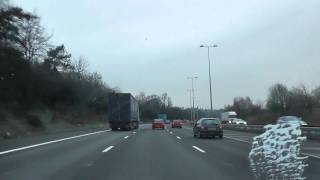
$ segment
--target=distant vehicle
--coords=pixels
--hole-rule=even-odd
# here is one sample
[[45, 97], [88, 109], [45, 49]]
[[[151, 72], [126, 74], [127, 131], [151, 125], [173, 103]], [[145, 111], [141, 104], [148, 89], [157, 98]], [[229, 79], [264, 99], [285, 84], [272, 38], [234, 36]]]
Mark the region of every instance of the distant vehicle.
[[307, 126], [308, 124], [300, 118], [295, 116], [281, 116], [283, 117], [279, 117], [277, 121], [278, 124], [289, 123], [297, 123], [301, 125], [302, 126]]
[[190, 120], [183, 120], [184, 125], [185, 124], [189, 124], [190, 122]]
[[182, 120], [173, 120], [171, 126], [173, 128], [182, 128]]
[[241, 125], [247, 125], [247, 122], [242, 119], [239, 119], [237, 118], [232, 120], [232, 124]]
[[237, 118], [237, 113], [233, 111], [229, 111], [227, 112], [223, 112], [221, 115], [221, 120], [222, 124], [225, 124], [232, 123], [233, 120]]
[[154, 119], [154, 120], [152, 124], [152, 128], [153, 130], [156, 129], [164, 129], [165, 128], [165, 124], [163, 119]]
[[113, 131], [118, 129], [127, 130], [137, 129], [139, 126], [139, 106], [137, 100], [129, 93], [110, 93], [109, 95], [108, 93], [107, 107], [107, 111], [108, 119], [110, 127]]
[[218, 136], [221, 138], [223, 138], [223, 125], [222, 125], [220, 120], [216, 118], [202, 118], [196, 122], [193, 128], [193, 136], [198, 138], [207, 137], [213, 137]]

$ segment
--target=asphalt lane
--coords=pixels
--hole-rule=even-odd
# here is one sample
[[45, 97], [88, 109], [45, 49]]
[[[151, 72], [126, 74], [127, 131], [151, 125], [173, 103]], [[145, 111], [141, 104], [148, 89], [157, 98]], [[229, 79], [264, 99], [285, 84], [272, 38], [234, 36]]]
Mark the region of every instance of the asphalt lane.
[[[249, 165], [248, 154], [252, 144], [226, 138], [222, 139], [198, 139], [193, 137], [191, 129], [180, 129], [152, 130], [150, 125], [142, 125], [140, 129], [134, 132], [128, 131], [105, 132], [59, 142], [15, 152], [0, 155], [0, 179], [11, 180], [11, 179], [18, 180], [57, 179], [61, 180], [65, 179], [84, 180], [94, 179], [98, 180], [103, 179], [121, 180], [130, 179], [148, 180], [179, 179], [191, 180], [198, 179], [209, 179], [228, 180], [230, 179], [249, 180], [254, 178]], [[306, 175], [308, 179], [320, 179], [319, 173], [317, 172], [320, 165], [319, 159], [309, 157], [308, 162], [309, 166], [306, 170]], [[239, 133], [239, 137], [243, 137], [243, 134]], [[231, 134], [230, 131], [225, 134]], [[238, 138], [233, 135], [232, 138]]]
[[91, 167], [82, 169], [73, 179], [104, 179], [121, 180], [128, 179], [151, 180], [178, 179], [192, 180], [197, 179], [222, 179], [233, 179], [227, 171], [229, 169], [222, 169], [219, 163], [207, 159], [208, 154], [199, 151], [190, 146], [186, 146], [183, 141], [177, 138], [165, 130], [151, 130], [151, 126], [142, 130], [134, 137], [130, 138], [125, 142], [114, 148], [99, 159], [93, 163]]
[[231, 141], [225, 138], [223, 139], [218, 138], [218, 137], [214, 139], [210, 138], [203, 138], [199, 139], [193, 137], [192, 130], [183, 128], [181, 129], [173, 129], [169, 128], [168, 130], [173, 132], [173, 134], [179, 136], [184, 141], [183, 145], [187, 148], [189, 146], [194, 145], [201, 148], [206, 151], [206, 155], [203, 160], [208, 162], [214, 165], [212, 168], [218, 169], [220, 172], [224, 172], [224, 175], [228, 177], [225, 178], [234, 179], [254, 179], [254, 178], [249, 165], [248, 155], [251, 148], [246, 144], [239, 142]]
[[[203, 143], [203, 146], [208, 145], [209, 149], [215, 148], [216, 150], [221, 149], [225, 150], [226, 156], [232, 156], [233, 158], [242, 157], [248, 159], [248, 155], [250, 151], [251, 147], [252, 138], [258, 134], [237, 131], [225, 130], [224, 133], [224, 139], [220, 142], [220, 146], [215, 146], [218, 139], [201, 139], [198, 141]], [[306, 162], [309, 165], [305, 169], [304, 176], [308, 179], [320, 179], [319, 166], [320, 168], [320, 160], [317, 153], [315, 157], [311, 153]], [[192, 128], [188, 127], [184, 127], [183, 129], [178, 129], [170, 130], [177, 134], [181, 134], [185, 136], [185, 138], [192, 138]], [[310, 151], [305, 150], [309, 147], [319, 148], [319, 142], [312, 140], [307, 140], [307, 142], [302, 145], [303, 152], [308, 154]], [[243, 167], [236, 166], [243, 169], [237, 173], [246, 172], [246, 167], [249, 167], [249, 162], [244, 159], [239, 159], [236, 161], [238, 165], [238, 163], [242, 161]], [[238, 157], [233, 155], [238, 154]], [[306, 154], [301, 155], [305, 156]]]
[[[97, 158], [102, 155], [101, 152], [110, 144], [117, 144], [122, 137], [131, 133], [129, 132], [122, 132], [107, 132], [59, 142], [37, 147], [2, 155], [0, 155], [0, 179], [9, 180], [31, 180], [54, 179], [57, 174], [62, 177], [67, 178], [80, 168], [88, 166]], [[62, 171], [69, 173], [62, 174], [58, 174]]]

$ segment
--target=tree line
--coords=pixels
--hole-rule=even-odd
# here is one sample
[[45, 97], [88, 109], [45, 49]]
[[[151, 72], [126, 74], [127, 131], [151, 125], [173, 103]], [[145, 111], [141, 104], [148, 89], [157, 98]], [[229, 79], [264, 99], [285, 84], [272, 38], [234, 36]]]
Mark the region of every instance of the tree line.
[[[158, 114], [167, 114], [168, 119], [172, 120], [177, 119], [181, 119], [190, 120], [191, 118], [191, 113], [192, 109], [190, 108], [186, 108], [174, 106], [171, 99], [166, 92], [160, 95], [153, 94], [149, 95], [147, 95], [143, 92], [142, 92], [135, 97], [138, 101], [140, 109], [140, 116], [142, 120], [149, 121], [158, 117]], [[206, 109], [199, 108], [195, 108], [195, 118], [198, 119], [202, 117], [209, 117], [210, 115], [210, 111]], [[215, 111], [213, 115], [217, 117], [219, 116], [219, 112]]]
[[[88, 115], [92, 115], [105, 116], [101, 120], [106, 120], [108, 93], [120, 92], [120, 89], [110, 88], [102, 79], [102, 77], [98, 72], [88, 72], [88, 62], [84, 57], [74, 58], [67, 48], [64, 44], [55, 45], [49, 42], [52, 37], [41, 24], [41, 18], [33, 13], [27, 12], [20, 8], [12, 5], [7, 1], [0, 1], [0, 109], [0, 120], [6, 119], [1, 114], [1, 110], [5, 109], [21, 117], [27, 117], [33, 109], [42, 108], [50, 109], [57, 114], [66, 115], [70, 115], [70, 118], [62, 117], [70, 122], [79, 123], [83, 119], [88, 122], [90, 118], [83, 118]], [[167, 114], [170, 119], [190, 119], [190, 108], [174, 107], [171, 98], [165, 93], [158, 95], [141, 93], [136, 96], [139, 102], [142, 120], [150, 120], [156, 118], [158, 114], [163, 113]], [[29, 123], [35, 125], [42, 123], [36, 118], [32, 117]], [[199, 108], [196, 112], [199, 117], [208, 112]]]
[[[53, 35], [48, 34], [42, 25], [40, 17], [33, 13], [27, 12], [20, 8], [12, 5], [7, 1], [0, 1], [0, 108], [9, 110], [18, 115], [23, 115], [34, 108], [45, 107], [63, 114], [67, 112], [72, 114], [72, 120], [77, 120], [77, 117], [88, 114], [105, 115], [107, 103], [107, 94], [111, 92], [119, 92], [120, 90], [114, 88], [110, 88], [102, 79], [101, 74], [88, 71], [88, 61], [83, 57], [73, 57], [64, 44], [55, 45], [49, 42]], [[272, 116], [272, 118], [281, 115], [293, 115], [304, 117], [314, 113], [315, 109], [320, 108], [320, 86], [310, 91], [303, 85], [296, 87], [289, 88], [283, 84], [278, 83], [270, 87], [266, 103], [262, 102], [253, 103], [250, 97], [237, 97], [233, 99], [233, 104], [225, 106], [224, 110], [234, 110], [243, 118], [247, 118], [255, 116], [263, 120]], [[140, 93], [136, 97], [139, 102], [142, 119], [150, 120], [156, 118], [158, 114], [163, 113], [167, 114], [170, 119], [190, 119], [191, 109], [174, 106], [170, 97], [165, 93], [160, 95]], [[195, 109], [196, 118], [214, 116], [219, 118], [219, 111], [215, 111], [212, 115], [207, 109]], [[2, 116], [0, 110], [0, 121]], [[265, 118], [260, 116], [265, 114]]]
[[[238, 115], [242, 118], [248, 118], [254, 116], [262, 119], [254, 121], [257, 123], [261, 123], [269, 121], [274, 121], [275, 117], [286, 115], [292, 115], [309, 119], [313, 116], [312, 120], [315, 120], [311, 123], [315, 124], [320, 125], [319, 118], [317, 113], [320, 107], [320, 86], [310, 91], [303, 85], [295, 87], [289, 88], [285, 85], [280, 83], [277, 83], [270, 87], [267, 98], [265, 103], [261, 101], [254, 104], [250, 98], [251, 97], [238, 97], [234, 98], [232, 105], [226, 105], [224, 110], [231, 110], [236, 111]], [[266, 118], [271, 118], [267, 121]], [[260, 117], [264, 115], [266, 117]]]
[[98, 115], [104, 113], [106, 93], [118, 91], [109, 87], [103, 82], [101, 74], [88, 71], [88, 62], [84, 57], [74, 58], [63, 44], [57, 45], [50, 44], [51, 35], [47, 34], [45, 29], [41, 24], [40, 17], [33, 13], [27, 12], [20, 8], [12, 5], [7, 1], [1, 1], [0, 4], [0, 106], [17, 114], [22, 114], [36, 107], [47, 107], [58, 111], [62, 114], [67, 111], [73, 112], [74, 116], [93, 113]]

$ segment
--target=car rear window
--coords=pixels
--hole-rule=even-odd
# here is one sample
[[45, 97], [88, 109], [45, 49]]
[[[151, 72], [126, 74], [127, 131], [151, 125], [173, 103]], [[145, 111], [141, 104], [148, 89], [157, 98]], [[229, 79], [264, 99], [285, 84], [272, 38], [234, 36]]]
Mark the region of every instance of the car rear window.
[[157, 123], [163, 123], [165, 121], [161, 119], [155, 119], [154, 122]]
[[202, 121], [202, 124], [205, 126], [219, 125], [220, 124], [220, 120], [216, 119], [206, 119]]

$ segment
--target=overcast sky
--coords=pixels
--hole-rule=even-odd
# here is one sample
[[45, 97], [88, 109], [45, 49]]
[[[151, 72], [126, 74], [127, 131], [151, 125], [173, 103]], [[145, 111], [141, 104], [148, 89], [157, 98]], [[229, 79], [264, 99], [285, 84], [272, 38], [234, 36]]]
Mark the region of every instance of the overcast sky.
[[183, 0], [13, 0], [15, 4], [29, 11], [35, 11], [42, 19], [42, 23], [47, 29], [49, 33], [53, 33], [52, 43], [58, 45], [63, 43], [74, 57], [84, 56], [89, 62], [91, 71], [97, 71], [101, 73], [106, 83], [112, 87], [118, 86], [122, 91], [137, 94], [141, 92], [158, 94], [166, 92], [172, 97], [174, 105], [186, 107], [190, 105], [188, 90], [192, 84], [187, 76], [198, 76], [195, 86], [196, 103], [199, 107], [210, 108], [208, 77], [208, 65], [206, 49], [198, 47], [202, 44], [219, 44], [211, 56], [213, 63], [212, 69], [213, 87], [213, 102], [214, 108], [221, 108], [226, 104], [232, 103], [232, 99], [237, 96], [250, 96], [254, 101], [265, 100], [270, 86], [277, 82], [283, 83], [290, 86], [305, 84], [310, 90], [320, 84], [320, 0], [195, 0], [191, 1]]

